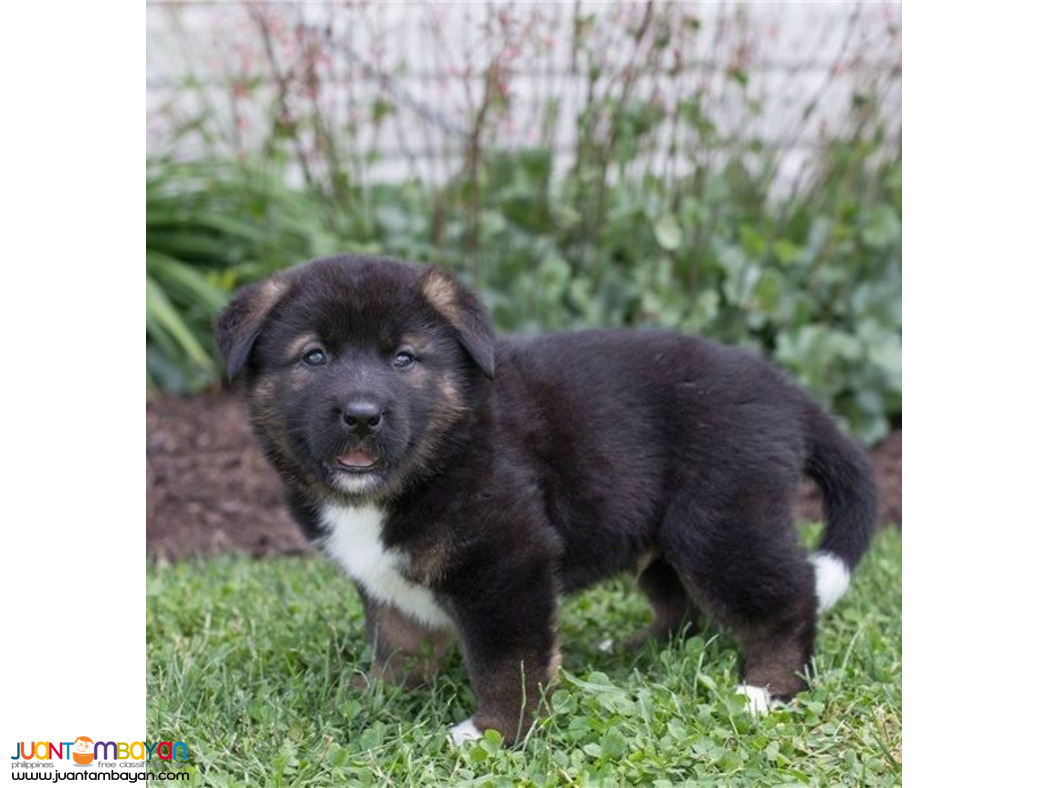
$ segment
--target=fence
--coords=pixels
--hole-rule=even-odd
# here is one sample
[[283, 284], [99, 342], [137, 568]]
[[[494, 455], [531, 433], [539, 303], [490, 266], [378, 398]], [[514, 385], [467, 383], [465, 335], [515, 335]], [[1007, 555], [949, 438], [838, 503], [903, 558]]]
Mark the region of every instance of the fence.
[[148, 6], [147, 103], [149, 152], [188, 157], [207, 151], [246, 155], [276, 144], [287, 146], [295, 178], [318, 178], [336, 157], [353, 163], [354, 175], [364, 181], [420, 180], [439, 183], [470, 163], [472, 151], [481, 146], [552, 148], [558, 169], [570, 166], [581, 134], [594, 133], [580, 118], [605, 99], [638, 104], [638, 123], [652, 122], [646, 167], [677, 173], [692, 167], [697, 148], [684, 144], [685, 133], [706, 134], [703, 148], [715, 157], [720, 147], [760, 142], [783, 151], [775, 182], [782, 188], [807, 172], [813, 150], [829, 135], [853, 134], [852, 119], [859, 110], [877, 114], [881, 145], [900, 146], [901, 8], [896, 4], [519, 3], [456, 4], [440, 3], [241, 4], [157, 2]]

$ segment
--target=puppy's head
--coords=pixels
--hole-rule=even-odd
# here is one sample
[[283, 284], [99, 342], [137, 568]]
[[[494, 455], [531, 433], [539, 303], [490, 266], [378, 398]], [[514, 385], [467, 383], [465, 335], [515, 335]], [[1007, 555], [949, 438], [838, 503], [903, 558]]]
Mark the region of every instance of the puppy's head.
[[306, 263], [239, 292], [217, 320], [217, 340], [231, 378], [243, 378], [255, 428], [270, 458], [286, 479], [302, 488], [353, 498], [380, 499], [395, 492], [406, 480], [433, 467], [442, 440], [454, 426], [470, 414], [494, 372], [495, 341], [491, 322], [477, 299], [445, 272], [385, 259], [339, 256]]

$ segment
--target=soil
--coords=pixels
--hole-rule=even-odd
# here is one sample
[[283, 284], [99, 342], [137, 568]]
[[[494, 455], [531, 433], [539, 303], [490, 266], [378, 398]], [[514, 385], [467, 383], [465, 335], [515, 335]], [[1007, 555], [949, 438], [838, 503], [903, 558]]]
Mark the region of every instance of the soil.
[[[242, 403], [230, 392], [214, 392], [192, 397], [153, 393], [147, 400], [147, 551], [154, 559], [165, 560], [239, 552], [259, 557], [303, 552], [308, 547], [285, 508], [281, 483], [256, 447]], [[872, 451], [881, 491], [880, 523], [901, 523], [901, 430], [897, 429]], [[819, 494], [808, 481], [801, 486], [797, 510], [800, 519], [819, 519], [821, 515]]]

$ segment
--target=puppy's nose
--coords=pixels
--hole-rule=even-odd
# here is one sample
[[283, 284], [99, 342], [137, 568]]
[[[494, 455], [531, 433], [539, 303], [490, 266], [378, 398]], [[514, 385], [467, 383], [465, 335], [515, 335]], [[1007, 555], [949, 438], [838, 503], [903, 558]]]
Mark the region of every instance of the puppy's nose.
[[382, 419], [382, 412], [377, 404], [365, 401], [355, 401], [346, 405], [343, 412], [343, 420], [352, 430], [362, 437], [374, 431], [380, 426]]

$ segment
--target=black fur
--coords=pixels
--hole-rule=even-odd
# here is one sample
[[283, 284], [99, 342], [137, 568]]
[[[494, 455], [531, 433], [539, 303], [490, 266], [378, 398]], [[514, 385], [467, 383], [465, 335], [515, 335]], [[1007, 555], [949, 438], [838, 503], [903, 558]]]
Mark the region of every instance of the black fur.
[[[803, 687], [801, 675], [812, 653], [816, 612], [814, 574], [792, 522], [792, 503], [803, 471], [813, 475], [825, 496], [828, 524], [822, 547], [854, 567], [868, 545], [875, 521], [875, 489], [866, 457], [803, 392], [765, 361], [751, 353], [666, 331], [605, 330], [552, 334], [532, 339], [495, 339], [489, 319], [475, 297], [442, 272], [390, 260], [343, 256], [302, 265], [237, 297], [219, 321], [218, 338], [231, 374], [243, 378], [258, 437], [288, 486], [293, 512], [311, 538], [323, 545], [327, 528], [319, 514], [324, 505], [377, 506], [383, 511], [383, 544], [407, 557], [403, 575], [430, 590], [462, 641], [478, 699], [477, 726], [496, 728], [512, 740], [528, 724], [539, 686], [550, 677], [557, 659], [556, 596], [621, 572], [636, 571], [656, 610], [655, 634], [670, 632], [703, 612], [733, 630], [744, 645], [746, 681], [788, 698]], [[382, 425], [363, 437], [349, 430], [340, 408], [363, 397], [383, 410]], [[376, 457], [367, 488], [355, 489], [334, 457]], [[289, 344], [312, 332], [330, 359], [322, 368], [307, 367]], [[436, 633], [400, 615], [386, 641], [412, 644]], [[408, 372], [391, 365], [406, 336], [426, 347]], [[380, 613], [369, 613], [370, 628], [383, 629]]]

